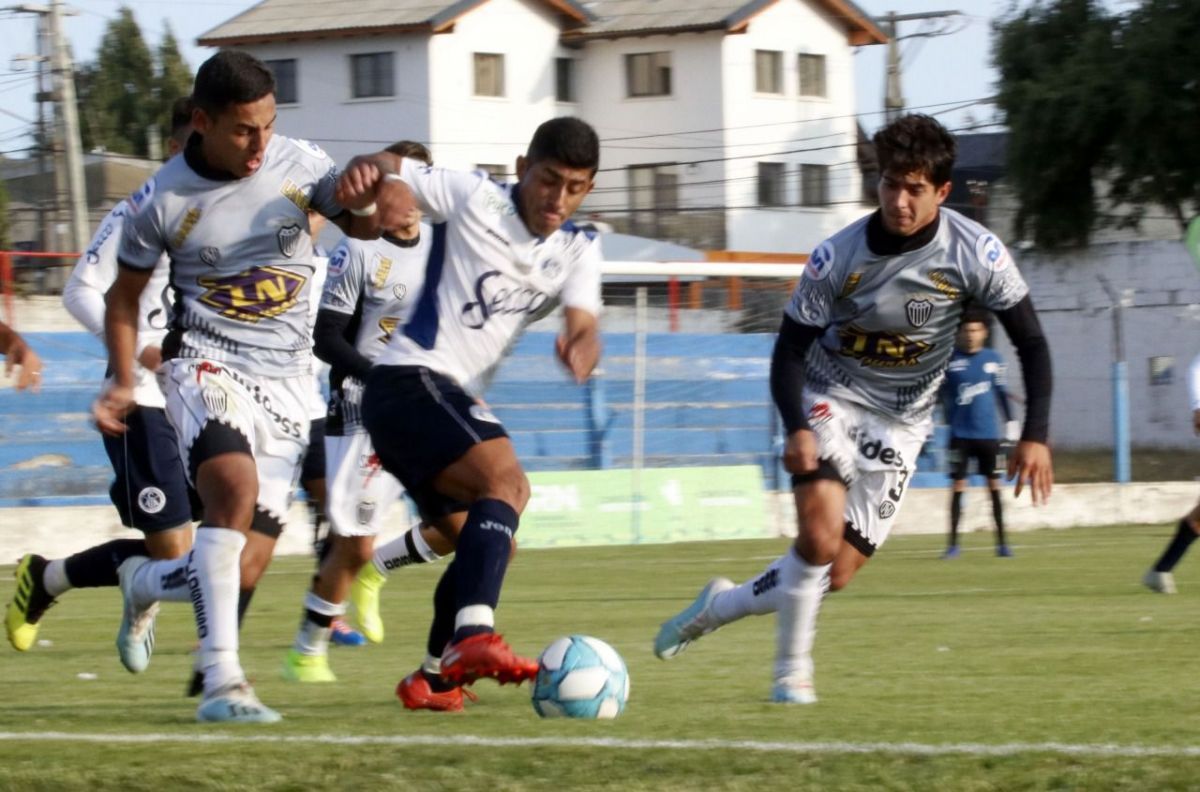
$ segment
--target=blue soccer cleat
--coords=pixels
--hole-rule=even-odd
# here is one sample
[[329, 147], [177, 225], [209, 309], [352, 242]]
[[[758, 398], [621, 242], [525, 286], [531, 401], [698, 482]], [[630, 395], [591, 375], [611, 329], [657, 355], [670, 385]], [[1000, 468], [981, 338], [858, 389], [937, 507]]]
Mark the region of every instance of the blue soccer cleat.
[[136, 570], [149, 561], [148, 557], [134, 556], [123, 562], [118, 569], [118, 576], [124, 602], [122, 620], [118, 633], [116, 643], [121, 662], [128, 671], [135, 674], [145, 671], [150, 662], [155, 640], [155, 620], [160, 605], [156, 602], [146, 604], [135, 602], [132, 590], [132, 580]]
[[654, 653], [658, 658], [666, 660], [674, 657], [685, 650], [690, 643], [720, 626], [709, 618], [708, 611], [712, 601], [718, 594], [736, 587], [734, 582], [726, 578], [718, 577], [710, 581], [700, 592], [692, 603], [681, 612], [662, 623], [654, 643]]
[[960, 548], [956, 545], [947, 547], [941, 557], [941, 558], [946, 560], [958, 558], [960, 556], [961, 552]]
[[249, 683], [243, 681], [223, 688], [204, 698], [198, 708], [196, 717], [199, 722], [248, 723], [270, 724], [281, 721], [282, 717], [279, 713], [267, 707], [258, 699]]
[[1006, 545], [1000, 545], [996, 547], [996, 557], [1009, 558], [1013, 557], [1013, 551]]
[[330, 641], [336, 645], [356, 647], [365, 645], [368, 642], [366, 636], [362, 633], [351, 628], [342, 617], [335, 617], [331, 623]]

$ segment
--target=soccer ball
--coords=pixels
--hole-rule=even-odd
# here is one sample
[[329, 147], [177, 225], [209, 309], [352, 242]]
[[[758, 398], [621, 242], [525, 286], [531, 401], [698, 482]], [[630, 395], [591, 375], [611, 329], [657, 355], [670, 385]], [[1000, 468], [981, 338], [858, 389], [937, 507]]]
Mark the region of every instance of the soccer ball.
[[532, 695], [533, 708], [543, 717], [564, 717], [598, 719], [613, 719], [623, 711], [629, 694], [629, 676], [623, 659], [609, 644], [590, 636], [573, 635], [556, 639], [539, 656], [539, 667]]

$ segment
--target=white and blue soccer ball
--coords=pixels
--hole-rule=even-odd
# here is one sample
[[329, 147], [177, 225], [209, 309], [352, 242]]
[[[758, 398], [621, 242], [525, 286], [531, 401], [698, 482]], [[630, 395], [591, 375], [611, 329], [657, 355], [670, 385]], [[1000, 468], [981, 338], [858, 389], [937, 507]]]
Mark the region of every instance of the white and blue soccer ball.
[[539, 656], [539, 667], [532, 695], [533, 708], [543, 717], [565, 717], [595, 719], [613, 719], [622, 712], [628, 699], [630, 684], [626, 663], [612, 646], [594, 637], [579, 635], [573, 635], [556, 639]]

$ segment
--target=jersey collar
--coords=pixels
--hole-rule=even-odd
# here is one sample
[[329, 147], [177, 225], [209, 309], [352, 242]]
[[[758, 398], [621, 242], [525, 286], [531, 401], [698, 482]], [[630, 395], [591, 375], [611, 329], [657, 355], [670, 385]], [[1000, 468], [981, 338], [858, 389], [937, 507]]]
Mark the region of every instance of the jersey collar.
[[213, 168], [205, 162], [201, 148], [203, 138], [198, 132], [193, 132], [189, 137], [183, 153], [185, 162], [195, 173], [203, 178], [214, 181], [230, 181], [238, 179], [233, 173]]
[[882, 221], [881, 210], [876, 210], [870, 217], [867, 225], [866, 234], [867, 245], [871, 252], [880, 256], [889, 256], [898, 255], [918, 250], [931, 242], [939, 231], [941, 215], [940, 210], [932, 222], [912, 236], [902, 236], [888, 231]]

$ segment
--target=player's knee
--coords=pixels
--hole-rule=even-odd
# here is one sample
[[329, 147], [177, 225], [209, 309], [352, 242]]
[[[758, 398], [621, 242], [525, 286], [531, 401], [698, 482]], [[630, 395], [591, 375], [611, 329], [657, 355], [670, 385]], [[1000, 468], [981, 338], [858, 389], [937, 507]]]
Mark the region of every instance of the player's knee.
[[334, 554], [340, 565], [356, 572], [372, 559], [374, 548], [374, 537], [355, 537], [338, 537], [334, 547]]
[[500, 500], [508, 504], [519, 514], [525, 509], [531, 494], [531, 488], [527, 477], [522, 469], [518, 465], [513, 467], [496, 476], [489, 484], [483, 497]]
[[248, 529], [254, 518], [258, 492], [257, 472], [252, 456], [229, 454], [204, 461], [197, 469], [196, 487], [203, 505], [205, 524], [242, 530]]
[[830, 592], [840, 591], [846, 587], [854, 576], [854, 570], [850, 569], [839, 569], [835, 568], [831, 570], [829, 588]]
[[192, 532], [190, 523], [186, 523], [178, 527], [150, 534], [145, 537], [146, 548], [151, 558], [158, 560], [166, 560], [178, 558], [188, 551], [192, 544]]

